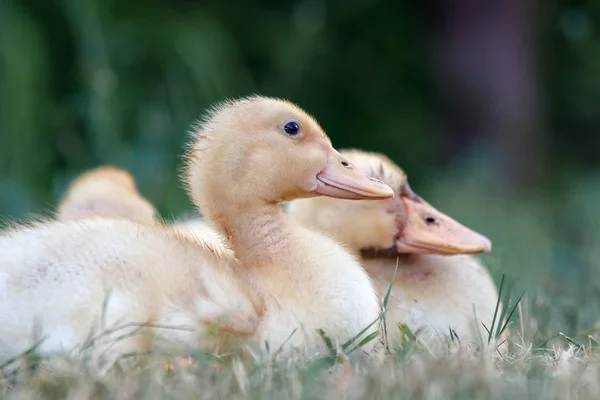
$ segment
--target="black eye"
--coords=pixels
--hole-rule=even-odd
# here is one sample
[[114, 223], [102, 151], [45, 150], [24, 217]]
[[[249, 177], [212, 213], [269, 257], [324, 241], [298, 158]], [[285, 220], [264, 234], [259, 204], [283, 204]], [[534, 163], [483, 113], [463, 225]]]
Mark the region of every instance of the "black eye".
[[284, 126], [284, 130], [288, 135], [293, 136], [297, 135], [300, 131], [300, 129], [299, 125], [295, 122], [289, 122]]

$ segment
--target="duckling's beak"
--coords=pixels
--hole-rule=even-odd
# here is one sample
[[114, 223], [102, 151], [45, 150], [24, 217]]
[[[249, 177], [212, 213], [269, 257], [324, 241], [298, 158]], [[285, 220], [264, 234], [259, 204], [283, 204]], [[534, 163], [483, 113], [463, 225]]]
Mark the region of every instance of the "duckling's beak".
[[436, 209], [414, 193], [406, 183], [401, 189], [401, 200], [407, 213], [407, 219], [403, 229], [399, 232], [396, 242], [397, 252], [402, 253], [451, 254], [471, 254], [491, 251], [491, 241], [484, 236], [468, 228]]
[[364, 171], [359, 168], [354, 166], [347, 161], [334, 149], [331, 146], [328, 150], [328, 161], [326, 166], [322, 171], [317, 174], [317, 186], [315, 193], [325, 196], [336, 198], [356, 200], [371, 199], [386, 199], [394, 196], [393, 190], [386, 184], [378, 180], [367, 175]]

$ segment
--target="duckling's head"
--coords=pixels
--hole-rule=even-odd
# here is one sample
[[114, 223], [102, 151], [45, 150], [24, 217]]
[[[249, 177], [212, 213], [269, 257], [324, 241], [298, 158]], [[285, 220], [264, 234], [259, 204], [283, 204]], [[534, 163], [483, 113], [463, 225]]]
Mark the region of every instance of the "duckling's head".
[[185, 173], [187, 185], [195, 202], [206, 215], [230, 206], [245, 207], [258, 204], [273, 204], [297, 198], [312, 197], [320, 195], [348, 199], [380, 199], [392, 197], [394, 193], [389, 186], [371, 177], [343, 157], [333, 148], [330, 140], [316, 121], [296, 105], [284, 100], [256, 96], [225, 102], [213, 108], [208, 114], [193, 130], [193, 140], [188, 152]]
[[125, 170], [111, 166], [102, 166], [82, 174], [70, 185], [60, 202], [57, 211], [57, 220], [70, 220], [98, 216], [114, 218], [124, 218], [137, 221], [152, 221], [156, 214], [156, 208], [139, 193], [133, 176]]
[[346, 150], [340, 152], [346, 160], [394, 189], [395, 196], [389, 199], [367, 202], [362, 201], [354, 202], [325, 198], [305, 199], [292, 202], [289, 206], [289, 213], [302, 224], [328, 233], [366, 256], [394, 256], [405, 253], [446, 254], [461, 254], [485, 252], [491, 251], [491, 242], [485, 237], [475, 232], [434, 208], [413, 192], [408, 184], [405, 172], [384, 155], [356, 150]]

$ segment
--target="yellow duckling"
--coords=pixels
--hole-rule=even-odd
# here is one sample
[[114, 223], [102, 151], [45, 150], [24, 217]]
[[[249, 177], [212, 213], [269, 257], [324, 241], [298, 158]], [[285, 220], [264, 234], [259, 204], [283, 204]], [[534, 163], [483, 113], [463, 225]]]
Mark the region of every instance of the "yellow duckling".
[[[434, 208], [414, 193], [408, 185], [405, 173], [384, 155], [353, 150], [341, 152], [345, 159], [393, 188], [396, 196], [392, 199], [369, 202], [352, 202], [338, 199], [318, 198], [297, 200], [290, 203], [287, 212], [300, 223], [328, 234], [361, 254], [363, 265], [372, 278], [380, 297], [385, 296], [390, 284], [394, 278], [386, 316], [388, 336], [392, 341], [398, 340], [401, 334], [396, 323], [403, 322], [414, 331], [420, 330], [423, 338], [449, 334], [450, 329], [462, 342], [480, 344], [478, 333], [486, 344], [488, 335], [482, 323], [490, 328], [498, 297], [496, 287], [487, 270], [473, 256], [453, 254], [487, 252], [491, 250], [491, 242], [483, 236], [469, 229]], [[395, 278], [393, 273], [398, 259], [398, 266]], [[474, 310], [479, 321], [475, 322]]]
[[145, 199], [138, 191], [133, 177], [125, 170], [109, 166], [103, 166], [95, 169], [81, 175], [69, 186], [57, 209], [57, 219], [61, 221], [75, 220], [95, 216], [130, 219], [134, 221], [145, 222], [152, 221], [156, 215], [156, 211], [152, 204]]
[[[82, 174], [73, 181], [62, 198], [57, 208], [57, 220], [62, 221], [75, 220], [84, 218], [99, 217], [119, 219], [127, 219], [139, 222], [150, 222], [160, 220], [155, 207], [144, 197], [139, 193], [133, 176], [126, 170], [111, 166], [102, 166]], [[205, 221], [198, 219], [187, 219], [174, 222], [171, 226], [178, 229], [183, 233], [202, 240], [207, 243], [220, 246], [224, 245], [222, 238], [218, 235], [214, 229], [208, 228]]]
[[[207, 324], [217, 323], [220, 334], [214, 341], [199, 343], [229, 349], [239, 344], [270, 348], [324, 350], [324, 345], [316, 330], [322, 329], [335, 341], [342, 342], [356, 335], [378, 317], [379, 303], [370, 279], [356, 258], [328, 237], [299, 225], [283, 213], [278, 203], [302, 197], [327, 196], [350, 199], [382, 199], [394, 196], [390, 187], [370, 177], [346, 160], [333, 148], [329, 139], [314, 119], [290, 102], [262, 97], [252, 97], [223, 103], [214, 109], [195, 127], [186, 165], [185, 180], [194, 201], [228, 243], [235, 255], [164, 225], [109, 218], [87, 218], [74, 221], [52, 221], [10, 229], [0, 235], [0, 361], [28, 349], [36, 331], [42, 339], [37, 349], [42, 355], [68, 351], [90, 343], [90, 331], [124, 325], [130, 328], [117, 330], [108, 346], [117, 354], [144, 350], [150, 345], [144, 336], [126, 334], [137, 330], [130, 324], [147, 324], [144, 332], [157, 333], [167, 340], [196, 346]], [[162, 329], [175, 324], [179, 329]]]

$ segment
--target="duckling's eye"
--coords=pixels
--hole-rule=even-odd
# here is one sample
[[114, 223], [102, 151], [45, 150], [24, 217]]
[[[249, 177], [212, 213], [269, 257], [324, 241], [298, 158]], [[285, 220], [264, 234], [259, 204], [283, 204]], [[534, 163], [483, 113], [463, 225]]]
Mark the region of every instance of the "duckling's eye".
[[291, 136], [295, 136], [300, 132], [300, 128], [298, 124], [295, 122], [289, 122], [284, 126], [284, 130], [287, 134]]

